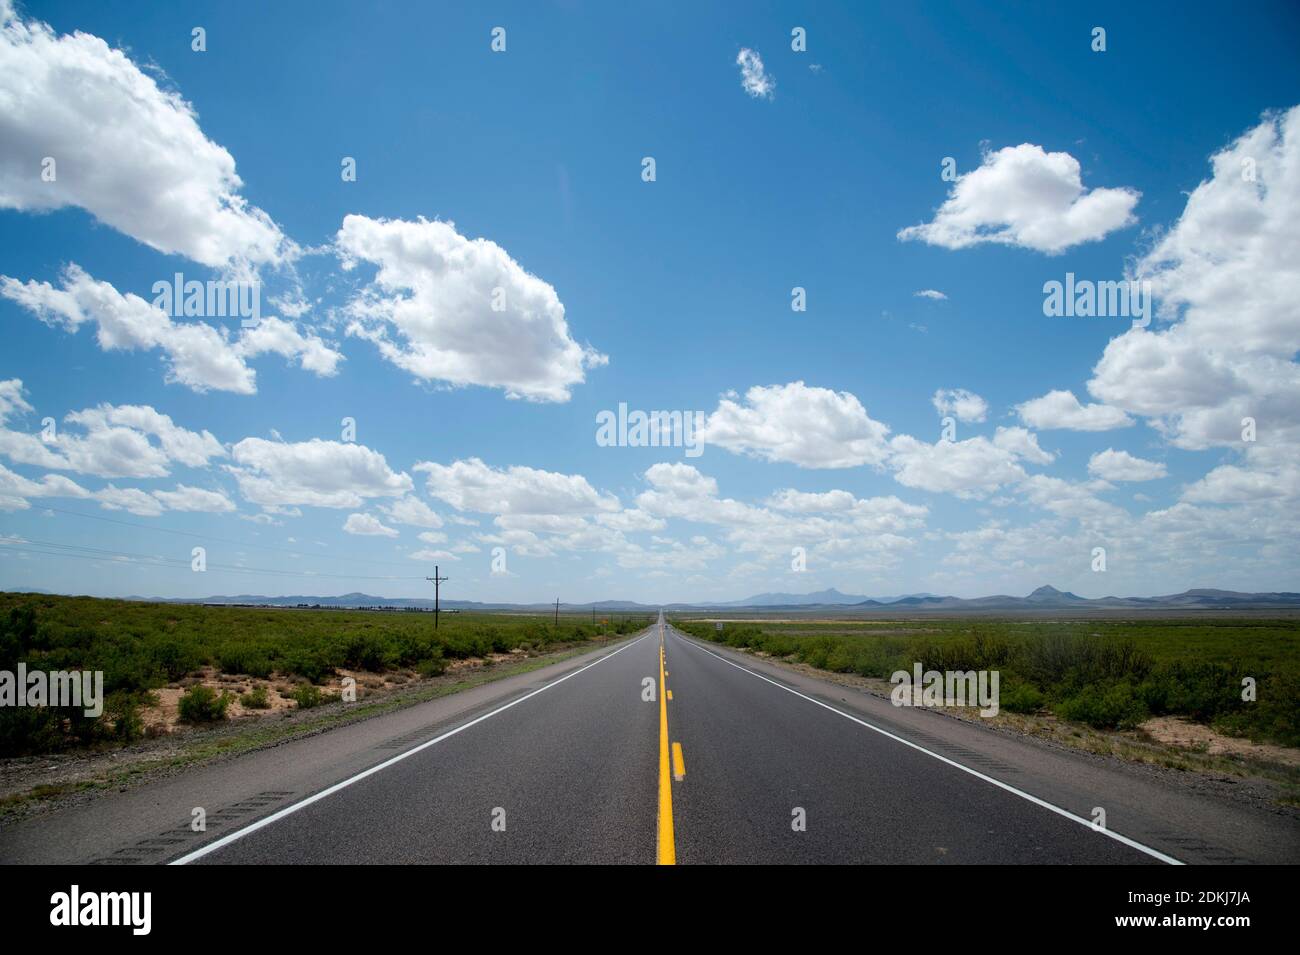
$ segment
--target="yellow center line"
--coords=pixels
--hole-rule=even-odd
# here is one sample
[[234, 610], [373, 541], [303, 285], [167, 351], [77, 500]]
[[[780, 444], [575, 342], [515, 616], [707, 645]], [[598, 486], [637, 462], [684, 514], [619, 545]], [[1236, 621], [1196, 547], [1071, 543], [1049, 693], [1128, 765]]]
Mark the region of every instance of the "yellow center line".
[[675, 781], [681, 781], [684, 777], [686, 772], [682, 747], [680, 742], [672, 742], [672, 751], [673, 775]]
[[661, 640], [659, 656], [660, 684], [659, 746], [660, 752], [658, 811], [657, 864], [662, 865], [675, 865], [676, 860], [672, 811], [671, 780], [664, 662], [663, 631], [661, 626], [660, 634]]

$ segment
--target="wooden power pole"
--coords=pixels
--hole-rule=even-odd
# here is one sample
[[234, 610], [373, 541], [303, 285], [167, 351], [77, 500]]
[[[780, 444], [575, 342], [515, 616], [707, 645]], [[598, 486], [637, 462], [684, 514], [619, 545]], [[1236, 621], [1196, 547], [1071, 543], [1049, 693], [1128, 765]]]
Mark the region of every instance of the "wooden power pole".
[[558, 612], [560, 601], [558, 597], [555, 603], [555, 627], [558, 631]]
[[426, 579], [435, 583], [435, 631], [439, 625], [440, 601], [440, 583], [447, 580], [449, 578], [439, 576], [439, 568], [435, 564], [435, 575], [432, 577], [426, 577]]

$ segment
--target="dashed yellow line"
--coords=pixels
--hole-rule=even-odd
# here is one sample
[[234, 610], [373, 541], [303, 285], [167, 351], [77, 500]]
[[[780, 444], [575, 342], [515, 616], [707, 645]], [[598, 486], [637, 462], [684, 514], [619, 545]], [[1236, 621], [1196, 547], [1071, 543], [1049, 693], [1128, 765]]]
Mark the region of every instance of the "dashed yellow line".
[[682, 747], [680, 742], [672, 742], [672, 751], [673, 775], [675, 781], [681, 781], [684, 777], [686, 772]]
[[667, 696], [665, 682], [663, 632], [662, 627], [660, 631], [661, 641], [659, 654], [660, 716], [660, 755], [658, 808], [657, 864], [662, 865], [675, 865], [676, 859], [673, 821], [667, 711]]

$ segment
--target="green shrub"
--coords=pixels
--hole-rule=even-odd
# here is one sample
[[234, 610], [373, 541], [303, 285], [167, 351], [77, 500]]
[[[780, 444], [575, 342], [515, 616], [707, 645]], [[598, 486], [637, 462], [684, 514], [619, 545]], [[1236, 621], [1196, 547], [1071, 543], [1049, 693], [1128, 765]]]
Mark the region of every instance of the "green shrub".
[[218, 694], [211, 688], [197, 683], [188, 689], [179, 700], [179, 714], [182, 721], [192, 723], [217, 722], [226, 719], [226, 711], [232, 698], [229, 694], [224, 693]]
[[1054, 706], [1054, 712], [1062, 718], [1084, 723], [1098, 729], [1131, 729], [1146, 719], [1150, 715], [1143, 701], [1133, 686], [1125, 681], [1107, 685], [1086, 685], [1075, 695], [1063, 699]]
[[447, 669], [447, 664], [440, 651], [435, 655], [433, 655], [419, 662], [416, 667], [417, 673], [422, 677], [428, 678], [442, 675]]
[[1042, 709], [1046, 701], [1044, 694], [1031, 684], [1023, 683], [1013, 683], [999, 690], [999, 705], [1001, 709], [1017, 713], [1034, 713]]
[[[949, 620], [889, 621], [889, 635], [866, 622], [797, 620], [757, 624], [728, 622], [720, 634], [711, 621], [673, 620], [673, 626], [697, 638], [795, 660], [816, 667], [884, 679], [896, 670], [911, 670], [917, 661], [927, 670], [999, 670], [1002, 675], [1001, 706], [1011, 712], [1034, 712], [1049, 708], [1061, 718], [1107, 728], [1134, 726], [1151, 715], [1180, 715], [1256, 741], [1300, 746], [1300, 624], [1289, 620], [1221, 619], [1198, 621], [1162, 619], [1022, 622]], [[1257, 701], [1241, 701], [1243, 676], [1257, 679]]]
[[1125, 680], [1141, 681], [1151, 672], [1153, 664], [1150, 656], [1129, 637], [1102, 637], [1073, 633], [1050, 633], [1029, 642], [1024, 654], [1024, 672], [1029, 680], [1041, 687], [1065, 686], [1076, 688], [1107, 682]]
[[64, 732], [60, 711], [54, 709], [37, 707], [0, 707], [0, 757], [22, 756], [55, 751], [64, 748], [68, 741]]
[[35, 610], [30, 606], [12, 606], [6, 617], [0, 619], [0, 668], [12, 671], [16, 665], [30, 650], [37, 649], [37, 626]]
[[393, 657], [397, 665], [405, 667], [416, 667], [421, 661], [434, 657], [442, 658], [443, 652], [442, 645], [432, 637], [403, 636], [394, 643]]
[[[273, 672], [321, 684], [343, 665], [379, 671], [393, 666], [420, 667], [429, 676], [441, 671], [447, 659], [509, 651], [525, 646], [544, 648], [560, 640], [593, 639], [600, 628], [570, 615], [554, 628], [551, 616], [477, 613], [443, 615], [440, 629], [434, 632], [430, 615], [339, 610], [302, 610], [188, 605], [0, 592], [0, 669], [13, 671], [21, 659], [30, 669], [103, 671], [106, 715], [96, 720], [59, 709], [0, 707], [0, 756], [35, 754], [135, 738], [140, 729], [139, 711], [146, 694], [210, 665], [228, 673], [264, 679]], [[644, 617], [612, 617], [609, 632], [638, 633], [652, 621]]]
[[827, 653], [824, 668], [832, 672], [846, 673], [854, 672], [854, 655], [850, 647], [841, 644], [831, 647]]
[[1018, 650], [1006, 637], [991, 635], [977, 630], [969, 637], [956, 640], [922, 642], [913, 650], [914, 659], [921, 662], [923, 670], [958, 671], [1002, 670], [1011, 663]]
[[271, 704], [266, 686], [257, 686], [241, 696], [240, 701], [245, 708], [252, 709], [269, 709]]
[[341, 665], [350, 669], [380, 672], [387, 669], [388, 663], [385, 645], [379, 638], [368, 635], [350, 635], [340, 643]]
[[336, 697], [322, 692], [319, 687], [311, 683], [304, 683], [298, 685], [290, 695], [299, 709], [311, 709], [334, 701]]
[[836, 649], [837, 641], [828, 637], [813, 637], [805, 640], [800, 646], [798, 653], [800, 661], [809, 666], [819, 669], [828, 669], [830, 664], [832, 651]]
[[1212, 722], [1215, 728], [1232, 735], [1247, 737], [1256, 742], [1272, 742], [1287, 746], [1300, 747], [1300, 672], [1293, 668], [1285, 667], [1270, 673], [1261, 673], [1257, 676], [1256, 699], [1251, 702], [1240, 702], [1240, 679], [1235, 688], [1236, 709], [1232, 712], [1221, 715]]
[[1157, 668], [1141, 683], [1140, 692], [1148, 709], [1155, 714], [1174, 713], [1187, 716], [1198, 721], [1210, 721], [1242, 706], [1240, 680], [1233, 668], [1221, 664], [1205, 662], [1191, 663], [1176, 661]]
[[163, 675], [169, 681], [179, 680], [188, 673], [202, 666], [205, 661], [203, 655], [193, 646], [177, 639], [164, 637], [153, 644], [150, 653], [152, 663]]
[[144, 726], [140, 711], [141, 706], [153, 704], [152, 694], [119, 692], [109, 696], [105, 703], [104, 716], [112, 722], [114, 737], [123, 742], [131, 742], [144, 736]]
[[335, 665], [331, 662], [328, 654], [324, 650], [299, 647], [290, 651], [284, 658], [281, 669], [286, 673], [301, 676], [313, 683], [319, 683], [335, 672]]
[[230, 674], [240, 674], [258, 678], [266, 678], [271, 675], [273, 668], [266, 654], [255, 649], [244, 646], [226, 646], [217, 654], [217, 664], [221, 671]]
[[422, 654], [416, 663], [417, 672], [423, 677], [431, 677], [443, 674], [448, 669], [442, 646], [434, 645], [423, 650]]

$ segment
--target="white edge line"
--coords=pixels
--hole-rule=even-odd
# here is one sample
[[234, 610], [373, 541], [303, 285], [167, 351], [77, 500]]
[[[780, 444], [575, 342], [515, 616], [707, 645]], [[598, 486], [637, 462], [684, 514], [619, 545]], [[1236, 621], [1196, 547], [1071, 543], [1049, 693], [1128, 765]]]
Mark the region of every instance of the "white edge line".
[[521, 703], [605, 661], [629, 648], [647, 637], [647, 633], [612, 652], [504, 705], [339, 782], [236, 831], [222, 837], [168, 863], [170, 865], [186, 865], [333, 794], [357, 782], [381, 771], [411, 756]]
[[1008, 792], [1170, 865], [1186, 865], [1181, 861], [1109, 829], [1098, 829], [1088, 820], [1042, 799], [894, 734], [736, 663], [684, 637], [680, 632], [674, 631], [689, 645], [757, 678], [828, 710], [842, 717], [956, 768]]

